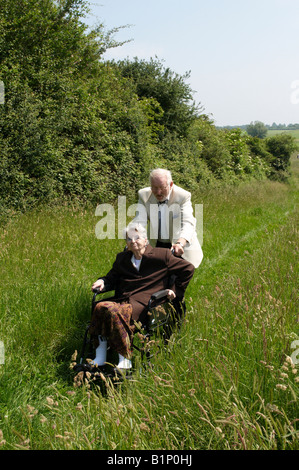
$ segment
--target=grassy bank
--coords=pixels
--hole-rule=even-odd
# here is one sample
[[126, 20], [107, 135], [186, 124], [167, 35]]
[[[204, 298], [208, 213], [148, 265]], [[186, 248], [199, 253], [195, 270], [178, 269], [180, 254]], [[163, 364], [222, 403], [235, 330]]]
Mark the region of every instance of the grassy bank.
[[1, 285], [0, 338], [5, 347], [5, 361], [0, 367], [0, 446], [4, 449], [298, 449], [298, 437], [296, 433], [298, 372], [290, 357], [294, 351], [291, 347], [294, 340], [299, 339], [297, 285], [298, 261], [298, 161], [293, 159], [293, 179], [287, 184], [265, 181], [224, 189], [200, 190], [193, 197], [194, 203], [204, 203], [204, 261], [196, 272], [187, 292], [188, 312], [186, 322], [180, 334], [174, 336], [167, 351], [162, 351], [156, 356], [154, 369], [119, 388], [108, 388], [108, 395], [102, 395], [99, 390], [73, 386], [73, 376], [69, 368], [72, 354], [81, 346], [83, 329], [90, 316], [91, 283], [110, 268], [117, 252], [122, 249], [123, 241], [99, 241], [93, 233], [97, 219], [92, 212], [65, 208], [32, 212], [12, 221], [0, 233]]

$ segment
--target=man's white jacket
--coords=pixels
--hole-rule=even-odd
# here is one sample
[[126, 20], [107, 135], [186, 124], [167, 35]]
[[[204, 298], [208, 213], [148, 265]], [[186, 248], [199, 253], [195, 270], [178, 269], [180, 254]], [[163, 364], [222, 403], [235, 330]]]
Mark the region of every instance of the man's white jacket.
[[[203, 253], [196, 232], [196, 220], [193, 215], [193, 210], [191, 200], [191, 193], [173, 184], [170, 193], [168, 203], [163, 209], [165, 216], [165, 221], [167, 228], [168, 237], [164, 237], [165, 241], [169, 241], [172, 245], [181, 237], [185, 238], [188, 242], [184, 249], [184, 253], [182, 257], [191, 263], [197, 268], [200, 264], [203, 257]], [[158, 213], [159, 209], [158, 202], [150, 187], [139, 190], [138, 194], [139, 200], [138, 200], [136, 216], [133, 222], [138, 222], [147, 227], [149, 242], [155, 248], [158, 237]]]

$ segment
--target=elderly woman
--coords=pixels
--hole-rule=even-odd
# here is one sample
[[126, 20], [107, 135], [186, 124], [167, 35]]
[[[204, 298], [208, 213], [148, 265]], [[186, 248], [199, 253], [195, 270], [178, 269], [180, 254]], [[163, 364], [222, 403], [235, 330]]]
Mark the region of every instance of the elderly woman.
[[132, 224], [127, 227], [126, 234], [127, 250], [118, 254], [112, 268], [105, 277], [98, 279], [92, 286], [92, 290], [116, 289], [116, 297], [111, 300], [98, 302], [94, 309], [89, 332], [96, 340], [96, 356], [92, 363], [97, 366], [104, 366], [106, 359], [107, 342], [119, 355], [119, 362], [116, 369], [128, 369], [132, 367], [130, 358], [131, 354], [131, 348], [135, 322], [143, 323], [146, 317], [146, 308], [152, 294], [167, 287], [166, 283], [169, 276], [175, 275], [176, 280], [172, 290], [168, 288], [168, 298], [172, 301], [176, 296], [178, 300], [183, 298], [185, 290], [194, 273], [194, 266], [185, 260], [174, 256], [169, 249], [161, 248], [153, 248], [149, 245], [144, 228], [139, 224]]

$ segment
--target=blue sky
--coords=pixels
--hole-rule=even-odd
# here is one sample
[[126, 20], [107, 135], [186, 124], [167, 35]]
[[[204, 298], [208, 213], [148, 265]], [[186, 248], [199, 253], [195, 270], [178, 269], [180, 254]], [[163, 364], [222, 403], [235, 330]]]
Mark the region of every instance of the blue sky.
[[132, 25], [119, 31], [115, 36], [116, 40], [134, 40], [124, 45], [108, 51], [104, 58], [115, 60], [129, 58], [149, 59], [156, 56], [164, 61], [165, 65], [182, 76], [185, 72], [192, 72], [188, 81], [194, 93], [195, 100], [203, 105], [206, 114], [210, 115], [217, 125], [240, 125], [259, 120], [267, 124], [299, 122], [299, 0], [109, 0], [91, 1], [91, 15], [86, 19], [90, 26], [102, 21], [107, 30], [124, 25]]

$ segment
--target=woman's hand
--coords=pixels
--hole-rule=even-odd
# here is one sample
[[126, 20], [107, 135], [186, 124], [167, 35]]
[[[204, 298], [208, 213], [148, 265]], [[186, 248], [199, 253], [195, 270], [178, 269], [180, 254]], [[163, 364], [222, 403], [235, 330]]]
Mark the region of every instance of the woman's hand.
[[175, 292], [169, 289], [167, 289], [168, 293], [167, 292], [167, 296], [169, 300], [173, 300], [176, 296], [176, 294], [174, 293]]
[[98, 280], [93, 283], [95, 284], [93, 284], [91, 289], [92, 291], [97, 290], [102, 291], [104, 287], [104, 281], [101, 279]]

